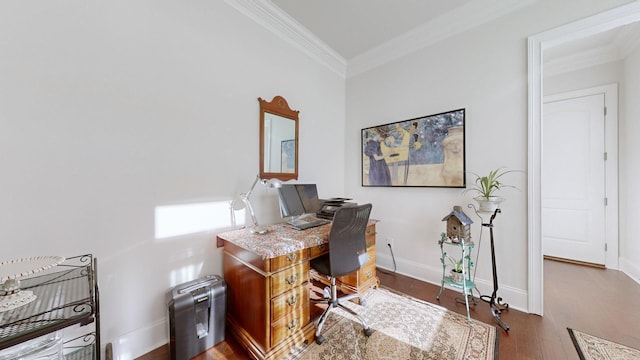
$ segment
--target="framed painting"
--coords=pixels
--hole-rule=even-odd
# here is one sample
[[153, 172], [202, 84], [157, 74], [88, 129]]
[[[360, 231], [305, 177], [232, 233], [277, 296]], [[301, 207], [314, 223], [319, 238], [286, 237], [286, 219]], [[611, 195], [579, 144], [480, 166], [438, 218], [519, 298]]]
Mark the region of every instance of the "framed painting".
[[295, 168], [295, 158], [294, 154], [295, 150], [295, 138], [290, 140], [285, 140], [281, 141], [281, 172], [284, 173], [292, 172]]
[[361, 130], [362, 166], [362, 186], [371, 187], [444, 187], [465, 188], [465, 108], [442, 113], [365, 128]]

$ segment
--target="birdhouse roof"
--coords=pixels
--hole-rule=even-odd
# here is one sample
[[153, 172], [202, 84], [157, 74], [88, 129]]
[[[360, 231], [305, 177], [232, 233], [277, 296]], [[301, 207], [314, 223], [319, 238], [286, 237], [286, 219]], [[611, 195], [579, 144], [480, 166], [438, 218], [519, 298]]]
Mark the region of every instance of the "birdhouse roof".
[[461, 211], [453, 210], [453, 211], [442, 219], [442, 221], [446, 221], [450, 219], [452, 216], [456, 218], [464, 225], [468, 225], [473, 224], [473, 222], [465, 213]]

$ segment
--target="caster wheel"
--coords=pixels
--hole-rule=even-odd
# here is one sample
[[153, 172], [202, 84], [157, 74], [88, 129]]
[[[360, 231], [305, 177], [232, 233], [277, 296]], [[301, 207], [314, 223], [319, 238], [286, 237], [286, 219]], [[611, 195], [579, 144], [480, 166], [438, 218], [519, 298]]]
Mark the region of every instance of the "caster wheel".
[[373, 332], [374, 331], [369, 328], [367, 328], [365, 329], [364, 330], [365, 337], [366, 336], [368, 337], [372, 335]]
[[367, 301], [363, 299], [360, 299], [360, 305], [364, 307], [366, 307]]
[[319, 345], [321, 345], [325, 340], [325, 338], [321, 335], [319, 335], [315, 337], [315, 342]]

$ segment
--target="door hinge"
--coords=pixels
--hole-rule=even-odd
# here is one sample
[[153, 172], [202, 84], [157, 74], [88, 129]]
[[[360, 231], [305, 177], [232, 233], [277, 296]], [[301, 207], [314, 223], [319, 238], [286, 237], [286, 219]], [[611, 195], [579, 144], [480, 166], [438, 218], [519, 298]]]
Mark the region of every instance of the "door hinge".
[[607, 114], [607, 108], [605, 105], [604, 110], [603, 112], [605, 117]]
[[608, 160], [608, 153], [606, 152], [604, 152], [604, 159], [605, 161]]
[[608, 246], [607, 245], [609, 244], [605, 243], [605, 252], [608, 250]]
[[606, 196], [604, 199], [604, 206], [608, 206], [608, 199]]

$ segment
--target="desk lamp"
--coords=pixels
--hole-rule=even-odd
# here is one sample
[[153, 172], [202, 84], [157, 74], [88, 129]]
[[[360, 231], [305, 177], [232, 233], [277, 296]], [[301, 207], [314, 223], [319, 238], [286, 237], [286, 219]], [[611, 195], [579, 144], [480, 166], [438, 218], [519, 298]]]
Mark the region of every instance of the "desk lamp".
[[[253, 208], [250, 201], [250, 197], [254, 189], [259, 182], [264, 185], [268, 188], [278, 188], [282, 187], [282, 182], [278, 179], [273, 178], [271, 179], [261, 179], [259, 175], [257, 175], [249, 191], [240, 194], [240, 200], [244, 203], [244, 207], [248, 210], [251, 217], [252, 225], [250, 228], [250, 232], [253, 234], [264, 234], [268, 232], [267, 227], [258, 225], [258, 224]], [[241, 206], [238, 209], [236, 199], [230, 203], [232, 208], [238, 210], [242, 208]]]

